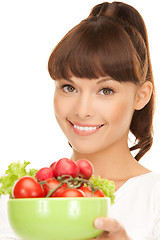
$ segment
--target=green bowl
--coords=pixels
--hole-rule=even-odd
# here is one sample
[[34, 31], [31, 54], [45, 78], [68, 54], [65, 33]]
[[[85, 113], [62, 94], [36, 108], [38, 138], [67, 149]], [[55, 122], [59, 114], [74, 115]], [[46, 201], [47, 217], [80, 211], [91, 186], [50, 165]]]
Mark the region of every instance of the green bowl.
[[23, 199], [12, 199], [8, 200], [8, 215], [11, 226], [15, 232], [21, 239], [26, 240], [85, 240], [95, 238], [103, 232], [94, 227], [94, 220], [98, 217], [107, 217], [109, 212], [110, 202], [110, 198], [27, 198]]

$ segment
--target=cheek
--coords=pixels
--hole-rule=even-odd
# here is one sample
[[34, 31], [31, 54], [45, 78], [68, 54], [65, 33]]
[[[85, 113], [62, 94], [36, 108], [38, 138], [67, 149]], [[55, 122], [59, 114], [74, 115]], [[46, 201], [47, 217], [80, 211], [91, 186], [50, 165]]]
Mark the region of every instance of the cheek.
[[62, 121], [67, 119], [70, 114], [71, 110], [72, 110], [72, 106], [73, 102], [72, 99], [64, 97], [64, 96], [58, 93], [55, 93], [54, 98], [54, 111], [56, 119], [60, 122], [62, 122]]
[[133, 111], [132, 104], [128, 102], [126, 101], [128, 100], [123, 100], [116, 102], [117, 103], [111, 105], [108, 107], [108, 111], [106, 113], [106, 118], [108, 115], [108, 119], [109, 123], [116, 124], [121, 125], [119, 124], [126, 126], [130, 125], [131, 119], [132, 119]]
[[55, 93], [53, 102], [54, 112], [56, 116], [59, 115], [60, 108], [59, 105], [60, 107], [60, 102], [56, 96], [56, 95]]
[[56, 118], [63, 118], [65, 116], [65, 112], [66, 108], [65, 103], [62, 97], [61, 97], [57, 94], [55, 92], [54, 99], [54, 103], [53, 101], [54, 105], [54, 110]]

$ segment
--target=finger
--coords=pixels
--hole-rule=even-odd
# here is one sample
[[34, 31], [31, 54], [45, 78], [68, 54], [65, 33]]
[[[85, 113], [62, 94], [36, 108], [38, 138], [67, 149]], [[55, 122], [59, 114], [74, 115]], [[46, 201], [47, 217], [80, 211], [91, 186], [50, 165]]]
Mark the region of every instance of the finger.
[[97, 237], [93, 239], [90, 240], [95, 240], [100, 239], [101, 240], [105, 239], [106, 240], [106, 237], [108, 240], [107, 236], [108, 238], [108, 232], [103, 232], [102, 234]]
[[122, 227], [117, 220], [113, 219], [114, 218], [110, 218], [100, 217], [102, 218], [97, 218], [94, 223], [95, 227], [98, 229], [112, 233], [114, 233], [120, 231]]
[[102, 239], [100, 240], [105, 239], [108, 237], [108, 233], [109, 232], [105, 231], [95, 239]]
[[96, 240], [100, 239], [101, 240], [105, 240], [109, 238], [106, 237], [98, 237], [94, 239], [90, 239], [92, 240]]
[[[96, 240], [97, 240], [98, 239], [102, 240], [106, 240], [106, 237], [108, 240], [108, 232], [104, 231], [102, 234], [97, 237], [96, 238]], [[95, 239], [91, 239], [94, 240]]]

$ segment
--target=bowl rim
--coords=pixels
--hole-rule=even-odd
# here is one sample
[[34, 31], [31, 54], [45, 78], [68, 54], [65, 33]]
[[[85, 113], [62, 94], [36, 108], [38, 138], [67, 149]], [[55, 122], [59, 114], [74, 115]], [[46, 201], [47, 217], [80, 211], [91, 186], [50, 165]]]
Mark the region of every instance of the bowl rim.
[[110, 197], [52, 197], [48, 198], [42, 197], [44, 198], [15, 198], [6, 200], [9, 202], [22, 201], [65, 201], [74, 200], [89, 201], [89, 200], [92, 201], [98, 201], [96, 200], [103, 201], [105, 200], [109, 201], [111, 200]]

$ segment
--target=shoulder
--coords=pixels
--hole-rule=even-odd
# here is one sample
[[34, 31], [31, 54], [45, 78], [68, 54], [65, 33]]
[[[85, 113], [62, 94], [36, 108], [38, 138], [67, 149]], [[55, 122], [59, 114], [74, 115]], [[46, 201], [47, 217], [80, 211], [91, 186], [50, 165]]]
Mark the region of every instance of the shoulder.
[[148, 181], [148, 183], [150, 186], [151, 192], [153, 197], [154, 197], [153, 201], [157, 206], [157, 200], [159, 203], [159, 207], [160, 205], [160, 173], [152, 172], [152, 173], [149, 179], [148, 180], [150, 181], [150, 185]]
[[137, 199], [146, 199], [151, 200], [149, 201], [153, 203], [157, 200], [159, 200], [160, 203], [160, 173], [154, 172], [151, 172], [141, 175], [132, 178], [124, 184], [120, 190], [120, 191], [117, 192], [117, 195], [124, 195], [130, 197], [134, 197], [132, 196], [136, 195]]
[[160, 209], [160, 173], [155, 172], [151, 172], [149, 173], [144, 175], [140, 177], [140, 181], [139, 183], [141, 190], [142, 191], [148, 195], [148, 200], [149, 198], [152, 202], [153, 206], [154, 206]]
[[153, 171], [139, 176], [137, 177], [134, 178], [137, 179], [138, 183], [140, 180], [141, 184], [149, 184], [149, 186], [153, 184], [158, 184], [160, 181], [160, 173], [154, 172]]
[[157, 186], [160, 186], [160, 173], [154, 172], [149, 172], [149, 173], [142, 175], [138, 177], [137, 178], [137, 184], [140, 184], [138, 185], [142, 187], [140, 188], [143, 188], [147, 190], [147, 189], [152, 192], [155, 191], [160, 193], [160, 187]]

